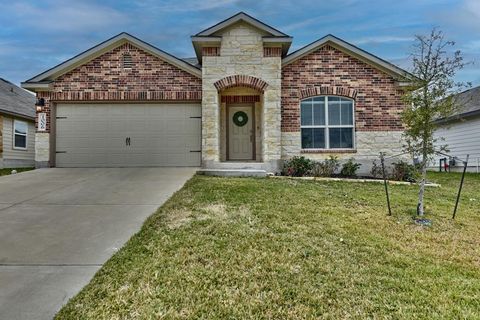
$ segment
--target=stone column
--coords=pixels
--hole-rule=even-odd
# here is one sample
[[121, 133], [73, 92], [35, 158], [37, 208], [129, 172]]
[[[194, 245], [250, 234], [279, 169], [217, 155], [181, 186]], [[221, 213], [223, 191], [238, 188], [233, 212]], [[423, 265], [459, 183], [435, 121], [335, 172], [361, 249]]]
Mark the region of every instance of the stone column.
[[35, 168], [42, 168], [49, 167], [50, 149], [50, 133], [42, 132], [37, 132], [35, 135]]
[[220, 134], [220, 127], [219, 96], [217, 90], [212, 83], [205, 82], [203, 83], [202, 98], [202, 166], [206, 168], [211, 167], [215, 162], [219, 162]]

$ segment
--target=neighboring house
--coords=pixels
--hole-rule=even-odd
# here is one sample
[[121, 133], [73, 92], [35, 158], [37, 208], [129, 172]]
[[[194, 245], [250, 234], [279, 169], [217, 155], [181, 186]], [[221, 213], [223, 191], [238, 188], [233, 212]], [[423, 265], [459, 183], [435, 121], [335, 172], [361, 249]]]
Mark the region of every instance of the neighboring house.
[[[455, 99], [458, 104], [458, 109], [455, 114], [447, 118], [440, 119], [436, 121], [438, 127], [434, 134], [436, 141], [437, 150], [446, 145], [447, 151], [445, 153], [464, 159], [468, 153], [470, 156], [467, 171], [480, 172], [480, 160], [480, 86], [458, 94]], [[450, 169], [454, 171], [459, 171], [463, 169], [463, 165], [461, 161], [455, 161], [454, 165]], [[438, 169], [440, 160], [445, 156], [437, 155], [434, 162], [433, 167]]]
[[35, 166], [35, 103], [36, 99], [34, 95], [5, 80], [0, 77], [0, 168], [31, 167]]
[[197, 58], [182, 60], [126, 33], [122, 33], [25, 82], [21, 86], [37, 93], [37, 97], [45, 99], [46, 126], [37, 131], [37, 166], [82, 167], [138, 166], [200, 166], [206, 169], [251, 169], [278, 171], [284, 158], [301, 155], [316, 159], [337, 155], [343, 159], [353, 157], [364, 164], [363, 170], [367, 172], [372, 161], [380, 152], [397, 153], [402, 149], [401, 136], [403, 128], [400, 117], [403, 106], [400, 95], [410, 76], [407, 72], [332, 35], [328, 35], [296, 51], [289, 53], [292, 37], [241, 12], [191, 37]]

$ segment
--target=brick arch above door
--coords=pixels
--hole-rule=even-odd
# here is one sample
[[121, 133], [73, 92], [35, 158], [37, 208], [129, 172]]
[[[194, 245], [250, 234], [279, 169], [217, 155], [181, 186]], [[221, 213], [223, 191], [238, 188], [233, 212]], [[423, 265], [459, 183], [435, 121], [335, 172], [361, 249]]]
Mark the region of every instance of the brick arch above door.
[[214, 83], [214, 85], [218, 91], [233, 87], [246, 87], [255, 89], [263, 93], [268, 86], [267, 82], [261, 79], [252, 76], [246, 75], [231, 75], [233, 76], [228, 76], [219, 80]]

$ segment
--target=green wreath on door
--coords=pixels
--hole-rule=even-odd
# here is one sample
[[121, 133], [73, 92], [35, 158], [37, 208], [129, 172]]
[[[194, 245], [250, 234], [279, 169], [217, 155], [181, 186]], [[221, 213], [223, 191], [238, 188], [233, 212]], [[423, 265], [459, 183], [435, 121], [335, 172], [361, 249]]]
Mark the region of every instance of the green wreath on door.
[[233, 120], [234, 124], [240, 127], [244, 126], [248, 121], [248, 117], [246, 113], [242, 111], [236, 111], [233, 116]]

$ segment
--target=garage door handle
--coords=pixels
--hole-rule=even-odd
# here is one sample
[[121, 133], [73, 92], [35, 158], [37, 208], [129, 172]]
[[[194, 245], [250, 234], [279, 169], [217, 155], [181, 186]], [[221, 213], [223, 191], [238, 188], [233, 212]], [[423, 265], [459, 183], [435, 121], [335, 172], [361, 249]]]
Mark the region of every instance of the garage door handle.
[[130, 137], [127, 137], [126, 140], [126, 146], [130, 146], [131, 145], [131, 141]]

